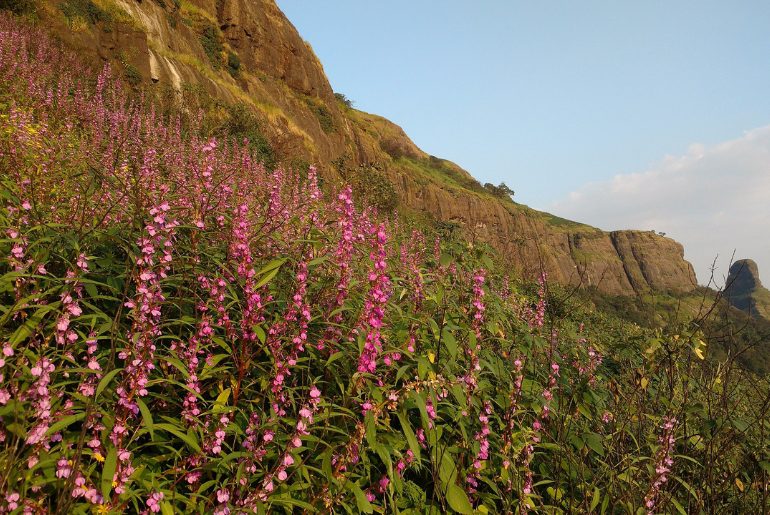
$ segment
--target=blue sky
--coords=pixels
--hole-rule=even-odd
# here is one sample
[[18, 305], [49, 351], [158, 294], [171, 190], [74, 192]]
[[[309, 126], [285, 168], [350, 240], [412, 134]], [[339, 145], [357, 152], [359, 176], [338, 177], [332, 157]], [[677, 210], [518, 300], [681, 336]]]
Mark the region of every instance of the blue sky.
[[[558, 2], [392, 0], [385, 2], [353, 0], [278, 0], [278, 4], [319, 56], [334, 89], [349, 96], [360, 109], [385, 116], [402, 126], [417, 144], [427, 152], [455, 161], [483, 182], [507, 182], [520, 202], [608, 229], [629, 227], [660, 230], [683, 242], [704, 283], [704, 263], [738, 249], [737, 257], [753, 257], [770, 276], [770, 246], [759, 247], [724, 234], [724, 241], [713, 241], [714, 228], [704, 227], [699, 243], [687, 241], [695, 227], [677, 225], [661, 206], [652, 218], [648, 206], [668, 184], [653, 171], [671, 170], [671, 161], [696, 155], [707, 158], [725, 142], [735, 142], [770, 122], [770, 2], [655, 1], [635, 2], [562, 1]], [[639, 196], [631, 194], [618, 213], [596, 208], [623, 176], [650, 178], [659, 178], [640, 182]], [[697, 165], [687, 181], [711, 181], [702, 185], [706, 192], [729, 180], [732, 164], [720, 162], [724, 170]], [[766, 138], [762, 132], [750, 140], [758, 160], [749, 167], [761, 176]], [[706, 203], [740, 207], [740, 190], [732, 200], [717, 196]], [[770, 234], [770, 221], [757, 205], [753, 216]], [[689, 203], [687, 182], [679, 181], [683, 204]], [[770, 188], [764, 203], [770, 218]], [[647, 212], [635, 218], [634, 211]]]

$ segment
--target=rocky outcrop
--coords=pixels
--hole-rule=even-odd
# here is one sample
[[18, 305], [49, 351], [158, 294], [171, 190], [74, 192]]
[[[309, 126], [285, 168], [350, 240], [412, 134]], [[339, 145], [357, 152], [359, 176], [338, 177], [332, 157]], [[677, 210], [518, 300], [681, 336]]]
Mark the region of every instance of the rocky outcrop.
[[498, 249], [521, 275], [529, 279], [536, 278], [542, 270], [546, 271], [550, 279], [563, 284], [590, 286], [612, 295], [627, 295], [649, 291], [691, 291], [696, 285], [694, 269], [683, 257], [683, 247], [675, 241], [648, 231], [618, 231], [609, 233], [584, 225], [560, 220], [564, 227], [553, 224], [548, 215], [513, 204], [470, 192], [443, 187], [431, 182], [421, 184], [414, 176], [393, 170], [391, 176], [403, 202], [414, 208], [432, 214], [436, 219], [454, 222], [472, 236], [488, 242]]
[[763, 286], [760, 280], [757, 264], [752, 259], [743, 259], [735, 262], [730, 268], [724, 292], [725, 298], [735, 307], [755, 317], [760, 317], [770, 321], [770, 291]]
[[526, 278], [535, 278], [542, 271], [561, 284], [590, 286], [613, 295], [627, 295], [652, 290], [690, 291], [695, 285], [695, 276], [678, 243], [650, 232], [620, 231], [610, 233], [533, 210], [487, 192], [467, 171], [452, 163], [427, 155], [410, 140], [401, 128], [384, 118], [352, 109], [336, 99], [319, 60], [272, 0], [74, 0], [92, 4], [109, 14], [94, 20], [75, 20], [65, 17], [61, 0], [38, 0], [46, 27], [93, 62], [111, 61], [115, 71], [142, 81], [149, 88], [165, 88], [180, 92], [186, 88], [199, 88], [222, 102], [246, 104], [253, 110], [280, 163], [290, 165], [300, 159], [317, 164], [327, 179], [336, 180], [348, 169], [376, 168], [389, 180], [397, 194], [401, 207], [429, 214], [436, 220], [453, 224], [469, 236], [489, 242], [511, 261], [512, 268]]

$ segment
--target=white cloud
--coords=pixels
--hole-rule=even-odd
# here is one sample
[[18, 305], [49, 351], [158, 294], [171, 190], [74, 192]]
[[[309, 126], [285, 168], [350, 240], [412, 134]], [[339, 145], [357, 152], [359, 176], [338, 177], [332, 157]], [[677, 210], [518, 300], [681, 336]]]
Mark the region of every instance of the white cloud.
[[736, 259], [751, 258], [757, 262], [766, 286], [770, 285], [770, 125], [749, 131], [739, 138], [710, 146], [693, 143], [684, 156], [668, 156], [647, 171], [618, 175], [607, 181], [587, 184], [547, 209], [560, 216], [591, 224], [607, 230], [630, 228], [661, 231], [684, 245], [686, 258], [694, 265], [700, 283], [709, 281], [711, 264], [718, 255], [715, 277], [719, 286], [723, 283], [734, 250]]

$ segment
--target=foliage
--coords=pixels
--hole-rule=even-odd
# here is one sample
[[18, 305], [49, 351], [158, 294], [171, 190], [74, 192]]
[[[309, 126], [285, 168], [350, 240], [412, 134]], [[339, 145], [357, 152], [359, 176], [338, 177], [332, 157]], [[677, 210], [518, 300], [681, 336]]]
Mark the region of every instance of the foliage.
[[77, 20], [84, 20], [89, 23], [94, 24], [101, 22], [108, 24], [112, 22], [112, 18], [109, 13], [102, 9], [91, 0], [66, 0], [59, 5], [60, 9], [69, 22], [73, 23]]
[[507, 186], [505, 182], [501, 182], [498, 186], [496, 186], [490, 183], [485, 183], [484, 188], [497, 197], [507, 200], [511, 200], [514, 195], [514, 191]]
[[214, 69], [218, 69], [221, 67], [222, 55], [224, 47], [220, 37], [219, 31], [215, 25], [207, 25], [203, 27], [200, 37], [200, 43], [211, 64]]
[[310, 107], [318, 120], [322, 130], [326, 133], [336, 132], [336, 127], [333, 116], [329, 110], [325, 105], [321, 104], [309, 103]]
[[132, 86], [136, 87], [142, 83], [142, 77], [140, 72], [137, 67], [127, 60], [126, 56], [121, 56], [120, 62], [123, 68], [123, 75], [126, 81]]
[[227, 65], [228, 72], [232, 77], [237, 78], [240, 72], [241, 63], [238, 55], [232, 52], [228, 52], [228, 56]]
[[248, 149], [252, 152], [257, 160], [269, 167], [275, 166], [275, 154], [269, 142], [260, 129], [262, 125], [258, 118], [248, 106], [242, 104], [226, 105], [226, 116], [222, 124], [214, 133], [221, 138], [237, 144], [242, 144], [246, 140]]
[[397, 159], [397, 163], [414, 172], [418, 177], [423, 176], [432, 180], [455, 187], [487, 195], [489, 193], [483, 186], [470, 176], [458, 170], [445, 160], [432, 156], [423, 159], [413, 158], [404, 156]]
[[[768, 510], [770, 395], [767, 381], [726, 362], [706, 360], [712, 344], [700, 328], [685, 324], [648, 332], [583, 309], [542, 277], [538, 285], [512, 286], [479, 246], [451, 238], [428, 241], [421, 232], [405, 230], [368, 207], [355, 205], [350, 187], [322, 192], [312, 166], [304, 176], [265, 168], [237, 138], [212, 139], [200, 118], [183, 119], [136, 98], [105, 69], [95, 81], [73, 55], [64, 53], [40, 32], [2, 16], [0, 47], [0, 230], [0, 418], [0, 512], [180, 512], [515, 513], [762, 512]], [[249, 131], [248, 115], [236, 112], [226, 135]]]
[[345, 94], [337, 92], [334, 93], [336, 99], [346, 107], [348, 108], [352, 108], [353, 106], [353, 101], [346, 96]]
[[382, 213], [391, 213], [398, 205], [398, 196], [394, 186], [385, 173], [379, 166], [375, 164], [368, 166], [363, 165], [357, 166], [349, 166], [347, 156], [343, 155], [332, 163], [342, 177], [350, 185], [355, 196], [362, 201], [364, 205], [370, 206]]
[[37, 7], [35, 0], [0, 0], [0, 10], [6, 10], [11, 12], [16, 15], [25, 15], [34, 13]]

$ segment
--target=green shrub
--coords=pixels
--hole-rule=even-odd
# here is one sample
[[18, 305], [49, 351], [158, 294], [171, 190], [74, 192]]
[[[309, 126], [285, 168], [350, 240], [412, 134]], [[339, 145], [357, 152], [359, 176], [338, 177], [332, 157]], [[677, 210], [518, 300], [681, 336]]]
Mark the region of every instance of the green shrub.
[[218, 29], [214, 25], [209, 25], [204, 28], [200, 37], [200, 41], [204, 51], [209, 59], [214, 69], [219, 69], [221, 65], [221, 55], [224, 49]]
[[322, 129], [326, 133], [336, 132], [336, 126], [334, 120], [330, 111], [323, 105], [313, 105], [312, 108], [313, 112], [317, 118]]
[[350, 184], [356, 197], [363, 202], [363, 206], [372, 206], [382, 213], [390, 213], [399, 205], [399, 199], [395, 187], [378, 164], [356, 166], [349, 163], [350, 159], [349, 154], [344, 154], [332, 161], [332, 165], [346, 183]]
[[18, 15], [25, 15], [35, 13], [37, 6], [35, 0], [0, 0], [0, 10], [6, 10]]
[[512, 200], [514, 195], [514, 191], [503, 182], [496, 186], [490, 183], [485, 183], [484, 188], [495, 196], [502, 199], [507, 200]]
[[93, 24], [101, 22], [107, 24], [112, 23], [112, 16], [98, 6], [91, 0], [67, 0], [59, 5], [59, 8], [70, 23], [73, 23], [77, 18]]
[[226, 117], [221, 127], [216, 131], [221, 137], [240, 143], [244, 140], [248, 140], [248, 145], [259, 161], [263, 163], [266, 167], [271, 168], [276, 165], [276, 155], [269, 141], [261, 131], [261, 122], [252, 109], [243, 104], [230, 105], [226, 107]]
[[342, 93], [337, 92], [335, 93], [334, 94], [336, 99], [341, 103], [348, 108], [352, 108], [353, 106], [353, 101], [346, 96], [346, 95]]
[[227, 67], [228, 71], [233, 78], [237, 78], [240, 72], [241, 63], [238, 55], [232, 52], [228, 52], [228, 56]]

